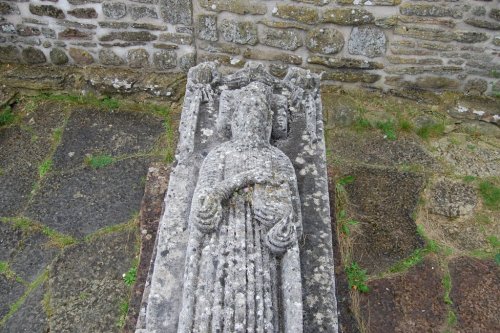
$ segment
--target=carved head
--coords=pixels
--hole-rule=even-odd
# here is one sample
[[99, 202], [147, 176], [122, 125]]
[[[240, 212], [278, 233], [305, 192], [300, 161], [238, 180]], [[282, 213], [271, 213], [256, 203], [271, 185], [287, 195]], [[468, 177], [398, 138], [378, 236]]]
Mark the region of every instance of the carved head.
[[263, 141], [269, 142], [272, 129], [272, 112], [270, 106], [270, 98], [271, 94], [270, 87], [260, 82], [254, 82], [239, 90], [234, 94], [236, 107], [231, 124], [231, 131], [233, 139], [247, 140], [248, 142]]

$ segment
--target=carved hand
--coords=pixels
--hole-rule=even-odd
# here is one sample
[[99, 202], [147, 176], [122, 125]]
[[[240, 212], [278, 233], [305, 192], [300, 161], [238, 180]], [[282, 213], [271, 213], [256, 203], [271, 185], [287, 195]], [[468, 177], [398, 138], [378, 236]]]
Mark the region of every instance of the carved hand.
[[220, 220], [222, 212], [221, 201], [220, 197], [213, 191], [208, 191], [208, 192], [201, 194], [198, 200], [199, 207], [196, 215], [193, 221], [195, 226], [202, 231], [207, 232], [213, 231], [217, 226]]

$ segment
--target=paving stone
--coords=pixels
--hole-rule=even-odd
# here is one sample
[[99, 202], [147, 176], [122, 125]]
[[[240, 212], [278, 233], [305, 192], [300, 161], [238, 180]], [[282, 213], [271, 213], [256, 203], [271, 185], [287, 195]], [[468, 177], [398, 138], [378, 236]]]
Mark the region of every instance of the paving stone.
[[11, 226], [7, 223], [0, 222], [0, 261], [7, 262], [15, 251], [23, 237], [22, 231]]
[[449, 217], [456, 217], [471, 214], [477, 204], [477, 196], [475, 190], [468, 184], [443, 179], [443, 180], [437, 182], [433, 187], [431, 191], [431, 200], [429, 206], [431, 212]]
[[498, 319], [498, 301], [500, 298], [500, 292], [498, 286], [500, 283], [500, 266], [492, 260], [483, 260], [467, 257], [458, 257], [450, 262], [449, 267], [451, 278], [452, 289], [450, 295], [453, 302], [453, 307], [457, 315], [457, 324], [455, 330], [460, 333], [473, 332], [495, 333], [500, 331], [500, 322]]
[[444, 290], [442, 284], [442, 274], [439, 263], [436, 259], [427, 257], [423, 262], [412, 268], [406, 274], [390, 278], [373, 280], [368, 283], [370, 291], [360, 296], [361, 315], [368, 331], [372, 333], [385, 333], [389, 332], [402, 333], [413, 333], [428, 332], [437, 333], [442, 332], [442, 325], [446, 319], [447, 311], [444, 301]]
[[34, 197], [27, 209], [26, 215], [60, 232], [80, 238], [104, 227], [123, 223], [129, 220], [134, 212], [138, 211], [143, 191], [143, 185], [141, 180], [146, 174], [149, 161], [137, 158], [120, 161], [99, 169], [94, 170], [89, 167], [77, 169], [59, 174], [49, 174], [40, 190]]
[[50, 332], [79, 332], [83, 333], [106, 332], [121, 332], [117, 325], [120, 315], [120, 303], [127, 300], [129, 296], [129, 288], [123, 283], [122, 275], [132, 267], [132, 263], [136, 254], [134, 249], [136, 240], [135, 232], [122, 231], [110, 234], [66, 248], [53, 264], [49, 273], [49, 280], [50, 306], [53, 310], [50, 319]]
[[9, 311], [10, 305], [14, 304], [23, 294], [26, 288], [24, 285], [18, 282], [13, 279], [7, 279], [4, 275], [0, 274], [0, 318], [3, 318]]
[[359, 221], [359, 233], [353, 234], [353, 260], [357, 262], [371, 274], [381, 273], [423, 246], [423, 241], [417, 232], [417, 228], [412, 213], [416, 210], [420, 194], [423, 189], [424, 179], [422, 175], [406, 172], [368, 167], [349, 167], [340, 174], [351, 175], [355, 179], [353, 183], [346, 185], [348, 200], [347, 214], [355, 220]]
[[114, 157], [126, 154], [132, 154], [146, 151], [152, 148], [156, 140], [163, 131], [161, 120], [149, 114], [140, 112], [123, 112], [88, 109], [74, 109], [68, 121], [63, 134], [61, 143], [54, 154], [54, 169], [67, 169], [82, 165], [87, 155], [109, 155]]
[[13, 271], [24, 280], [28, 282], [32, 282], [39, 276], [52, 260], [59, 251], [57, 248], [48, 246], [49, 238], [40, 232], [38, 232], [28, 236], [23, 239], [20, 247], [15, 251], [11, 257], [10, 266]]
[[46, 284], [42, 284], [30, 293], [19, 310], [13, 314], [13, 316], [8, 319], [3, 326], [0, 326], [0, 333], [45, 333], [49, 332], [49, 328], [48, 319], [42, 304], [45, 290], [46, 290]]

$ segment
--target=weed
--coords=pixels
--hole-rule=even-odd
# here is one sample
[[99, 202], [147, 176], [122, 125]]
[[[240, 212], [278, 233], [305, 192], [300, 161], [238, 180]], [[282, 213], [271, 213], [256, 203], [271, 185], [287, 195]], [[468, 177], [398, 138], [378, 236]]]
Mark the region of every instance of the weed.
[[340, 226], [341, 230], [345, 235], [350, 236], [351, 231], [351, 227], [353, 227], [359, 224], [359, 222], [355, 220], [351, 219], [350, 220], [344, 221], [340, 221]]
[[398, 128], [402, 131], [407, 132], [411, 132], [413, 129], [413, 124], [408, 120], [404, 118], [398, 120]]
[[120, 328], [123, 328], [125, 325], [126, 318], [128, 313], [129, 306], [129, 302], [127, 301], [121, 301], [119, 305], [119, 318], [116, 325]]
[[50, 158], [46, 158], [39, 167], [38, 169], [39, 173], [39, 177], [42, 178], [49, 172], [52, 167], [53, 163], [51, 159]]
[[107, 234], [124, 231], [130, 230], [134, 230], [137, 226], [138, 222], [138, 218], [139, 214], [138, 213], [134, 213], [132, 217], [128, 222], [120, 224], [113, 225], [102, 228], [91, 234], [87, 235], [84, 239], [86, 242], [91, 241], [96, 238]]
[[445, 125], [442, 121], [442, 123], [440, 123], [425, 125], [416, 130], [417, 135], [426, 140], [433, 137], [439, 137], [443, 135], [445, 130]]
[[130, 270], [123, 274], [123, 280], [126, 285], [130, 287], [131, 286], [135, 283], [137, 275], [137, 269], [136, 267], [132, 267]]
[[89, 293], [85, 292], [80, 292], [79, 297], [79, 299], [83, 301], [87, 299], [89, 299], [87, 298], [91, 295]]
[[448, 326], [452, 326], [456, 325], [457, 321], [457, 317], [455, 313], [455, 312], [450, 309], [448, 311], [447, 318], [447, 322]]
[[388, 120], [384, 122], [380, 121], [376, 123], [377, 128], [379, 128], [384, 134], [387, 139], [392, 140], [396, 140], [397, 136], [396, 135], [396, 130], [395, 125], [393, 120]]
[[51, 295], [48, 291], [44, 293], [43, 299], [41, 303], [44, 311], [48, 318], [50, 318], [53, 314], [53, 309], [51, 305]]
[[97, 169], [105, 167], [115, 162], [114, 158], [108, 155], [99, 155], [95, 156], [91, 155], [85, 158], [85, 163], [91, 167], [95, 169]]
[[15, 228], [19, 229], [25, 233], [31, 232], [32, 231], [36, 228], [33, 222], [32, 223], [29, 219], [22, 217], [16, 217], [12, 218], [6, 219], [1, 220], [4, 222], [8, 222], [12, 223]]
[[484, 205], [488, 208], [492, 210], [500, 210], [500, 187], [496, 186], [488, 181], [482, 181], [479, 185], [479, 190], [483, 200]]
[[477, 177], [473, 176], [468, 175], [468, 176], [463, 177], [463, 180], [466, 182], [473, 182], [476, 178]]
[[62, 248], [72, 245], [76, 243], [78, 241], [71, 236], [62, 234], [54, 230], [53, 230], [46, 226], [42, 226], [42, 233], [48, 237], [49, 237], [49, 244], [55, 247]]
[[365, 118], [363, 117], [357, 117], [354, 122], [353, 124], [353, 128], [358, 132], [362, 132], [366, 130], [371, 129], [372, 127], [371, 123]]
[[451, 287], [451, 277], [449, 273], [447, 274], [445, 274], [442, 279], [442, 283], [444, 290], [445, 294], [444, 295], [444, 302], [449, 305], [452, 305], [453, 303], [450, 297]]
[[12, 108], [9, 106], [5, 106], [1, 112], [0, 110], [0, 127], [3, 126], [8, 125], [14, 122], [16, 118], [16, 117], [12, 111]]
[[495, 249], [500, 248], [500, 241], [497, 236], [490, 236], [486, 238], [491, 247], [493, 247]]
[[500, 253], [498, 253], [496, 254], [494, 259], [496, 264], [499, 265], [500, 265]]
[[57, 144], [61, 141], [63, 130], [62, 128], [55, 128], [52, 134], [52, 139], [55, 144]]
[[101, 100], [102, 105], [107, 108], [111, 109], [115, 109], [119, 108], [120, 104], [119, 101], [113, 98], [107, 97], [105, 97], [105, 98]]
[[175, 137], [174, 130], [170, 123], [166, 121], [165, 120], [164, 124], [166, 136], [166, 143], [167, 145], [165, 151], [165, 162], [167, 163], [171, 163], [174, 161], [175, 157], [175, 150], [174, 145]]
[[11, 269], [9, 264], [7, 263], [9, 262], [1, 261], [0, 262], [0, 275], [4, 275], [7, 279], [15, 279], [16, 275]]
[[352, 262], [350, 266], [346, 267], [345, 271], [348, 279], [349, 287], [355, 290], [362, 292], [367, 292], [370, 290], [366, 284], [367, 279], [366, 270], [361, 269], [356, 262]]

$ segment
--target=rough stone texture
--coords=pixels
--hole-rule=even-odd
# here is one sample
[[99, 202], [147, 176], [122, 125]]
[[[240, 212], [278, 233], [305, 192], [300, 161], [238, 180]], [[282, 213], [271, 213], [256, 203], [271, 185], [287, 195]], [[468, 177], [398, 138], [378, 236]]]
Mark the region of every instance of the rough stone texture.
[[13, 279], [6, 278], [3, 274], [0, 274], [0, 318], [2, 318], [8, 313], [10, 305], [14, 304], [22, 295], [25, 290], [25, 286], [18, 282]]
[[107, 34], [100, 37], [99, 40], [103, 42], [111, 41], [115, 40], [119, 40], [131, 42], [146, 42], [156, 40], [158, 37], [150, 32], [148, 31], [126, 31], [124, 32], [111, 32]]
[[167, 70], [173, 68], [175, 68], [177, 64], [177, 60], [175, 52], [166, 50], [160, 50], [162, 51], [157, 51], [153, 53], [153, 63], [155, 67], [161, 70]]
[[127, 8], [125, 3], [121, 2], [120, 2], [107, 1], [102, 4], [102, 10], [105, 16], [112, 19], [119, 19], [125, 17], [127, 14]]
[[17, 62], [19, 57], [19, 50], [16, 46], [12, 45], [8, 45], [4, 46], [0, 46], [0, 61], [8, 63], [9, 62]]
[[52, 310], [50, 321], [50, 331], [58, 332], [71, 331], [78, 327], [78, 332], [118, 332], [117, 319], [120, 315], [120, 303], [128, 300], [129, 292], [121, 277], [131, 268], [133, 259], [136, 254], [134, 250], [134, 241], [137, 236], [135, 231], [122, 231], [104, 235], [76, 245], [65, 250], [51, 266], [48, 283], [50, 296], [49, 305]]
[[65, 18], [65, 14], [64, 13], [61, 9], [51, 5], [42, 5], [30, 4], [29, 7], [30, 12], [35, 15], [42, 16], [47, 16], [59, 19], [61, 19]]
[[473, 95], [481, 95], [487, 91], [488, 87], [488, 83], [486, 80], [482, 79], [471, 79], [466, 82], [466, 83], [464, 87], [464, 91], [466, 94]]
[[197, 23], [198, 38], [209, 41], [218, 41], [217, 26], [217, 15], [199, 15]]
[[491, 333], [500, 331], [500, 323], [498, 320], [498, 301], [500, 294], [497, 287], [500, 282], [500, 271], [499, 266], [490, 260], [482, 260], [465, 257], [458, 257], [450, 262], [449, 266], [452, 288], [450, 294], [457, 317], [456, 331], [461, 333], [470, 332], [486, 332]]
[[32, 47], [28, 47], [24, 49], [23, 49], [21, 53], [24, 61], [29, 64], [39, 64], [44, 63], [46, 62], [46, 58], [44, 52], [39, 49]]
[[67, 63], [68, 63], [69, 59], [65, 52], [62, 49], [58, 48], [53, 48], [50, 52], [50, 58], [52, 63], [58, 65], [63, 65]]
[[6, 2], [0, 2], [0, 15], [7, 15], [20, 14], [18, 7], [15, 4]]
[[20, 24], [19, 24], [15, 26], [17, 27], [16, 28], [18, 35], [25, 37], [32, 36], [38, 36], [42, 33], [41, 32], [38, 28], [32, 26], [28, 26]]
[[431, 196], [430, 209], [433, 213], [443, 215], [449, 217], [456, 217], [471, 214], [477, 204], [477, 195], [472, 187], [464, 183], [442, 180], [434, 185]]
[[373, 280], [368, 283], [370, 291], [360, 296], [361, 312], [368, 332], [375, 333], [398, 332], [396, 333], [440, 332], [447, 315], [446, 305], [443, 298], [444, 292], [442, 284], [442, 274], [439, 263], [435, 258], [427, 258], [423, 262], [412, 268], [405, 274], [391, 278]]
[[168, 23], [175, 24], [191, 25], [192, 21], [192, 6], [190, 0], [159, 0], [161, 15], [164, 20]]
[[335, 81], [357, 83], [355, 82], [373, 83], [379, 80], [382, 77], [378, 74], [374, 74], [360, 71], [344, 70], [333, 71], [331, 70], [327, 71], [323, 71], [317, 70], [318, 73], [322, 73], [321, 76], [323, 80]]
[[350, 54], [357, 55], [362, 55], [367, 56], [371, 58], [384, 55], [386, 51], [386, 37], [384, 33], [381, 29], [374, 27], [355, 27], [352, 31], [349, 38], [348, 45], [348, 50]]
[[128, 51], [127, 56], [127, 61], [128, 65], [132, 68], [139, 68], [148, 67], [149, 65], [149, 56], [148, 52], [144, 49], [138, 48], [140, 49], [132, 49]]
[[500, 21], [500, 9], [491, 9], [489, 15], [489, 17], [494, 19], [498, 21]]
[[233, 12], [233, 13], [245, 15], [246, 14], [255, 15], [259, 15], [266, 14], [267, 10], [266, 6], [258, 1], [252, 0], [251, 1], [245, 0], [200, 0], [199, 3], [205, 9], [218, 12], [225, 11]]
[[278, 4], [274, 10], [273, 8], [272, 15], [283, 19], [294, 20], [302, 23], [309, 24], [314, 24], [319, 21], [319, 17], [318, 12], [316, 9], [304, 6], [290, 5], [282, 4]]
[[107, 65], [118, 66], [122, 65], [126, 62], [114, 52], [112, 50], [106, 49], [101, 49], [99, 52], [99, 59], [102, 64]]
[[79, 18], [89, 19], [92, 18], [96, 18], [99, 16], [94, 8], [74, 8], [76, 9], [69, 10], [67, 13], [72, 16]]
[[0, 261], [7, 262], [11, 256], [11, 255], [18, 247], [23, 237], [22, 231], [18, 229], [13, 227], [9, 223], [0, 222]]
[[235, 43], [240, 44], [244, 44], [255, 45], [258, 40], [257, 33], [257, 29], [252, 22], [244, 22], [232, 20], [225, 19], [221, 23], [220, 27], [222, 36], [226, 41]]
[[74, 28], [66, 28], [66, 29], [58, 33], [58, 39], [82, 39], [89, 40], [92, 38], [92, 34], [89, 32]]
[[454, 8], [450, 5], [439, 5], [420, 3], [417, 4], [413, 3], [404, 3], [399, 7], [401, 14], [406, 15], [412, 15], [429, 17], [443, 17], [447, 16], [455, 18], [462, 18], [462, 13], [459, 8]]
[[69, 50], [69, 54], [70, 56], [76, 64], [84, 65], [88, 65], [94, 63], [94, 59], [92, 55], [87, 51], [83, 49], [75, 48], [70, 48]]
[[136, 20], [144, 18], [150, 18], [154, 19], [158, 18], [158, 15], [154, 7], [142, 6], [133, 5], [129, 7], [129, 11], [131, 16], [133, 20]]
[[189, 45], [193, 43], [193, 37], [189, 35], [177, 33], [165, 33], [160, 35], [159, 40], [173, 43], [183, 45]]
[[355, 26], [372, 23], [374, 21], [374, 17], [371, 13], [364, 9], [352, 8], [337, 8], [333, 9], [330, 9], [324, 12], [322, 18], [322, 22], [327, 23], [332, 23], [340, 25], [350, 25]]
[[341, 51], [344, 45], [344, 38], [341, 32], [335, 29], [331, 28], [316, 28], [311, 30], [307, 33], [306, 40], [306, 45], [309, 50], [315, 53], [328, 54], [333, 54], [337, 53]]
[[302, 36], [295, 31], [291, 30], [284, 30], [268, 28], [263, 30], [261, 39], [261, 43], [266, 45], [291, 51], [295, 50], [303, 45]]
[[188, 53], [179, 57], [179, 66], [183, 71], [188, 72], [188, 70], [196, 65], [196, 54], [194, 53]]
[[485, 20], [476, 18], [469, 18], [465, 20], [464, 21], [464, 22], [472, 26], [492, 30], [500, 30], [500, 23], [492, 21]]
[[361, 60], [349, 58], [342, 58], [319, 56], [312, 56], [307, 59], [307, 63], [313, 64], [317, 64], [325, 66], [330, 68], [345, 69], [378, 69], [383, 68], [383, 64], [375, 62], [365, 60]]

